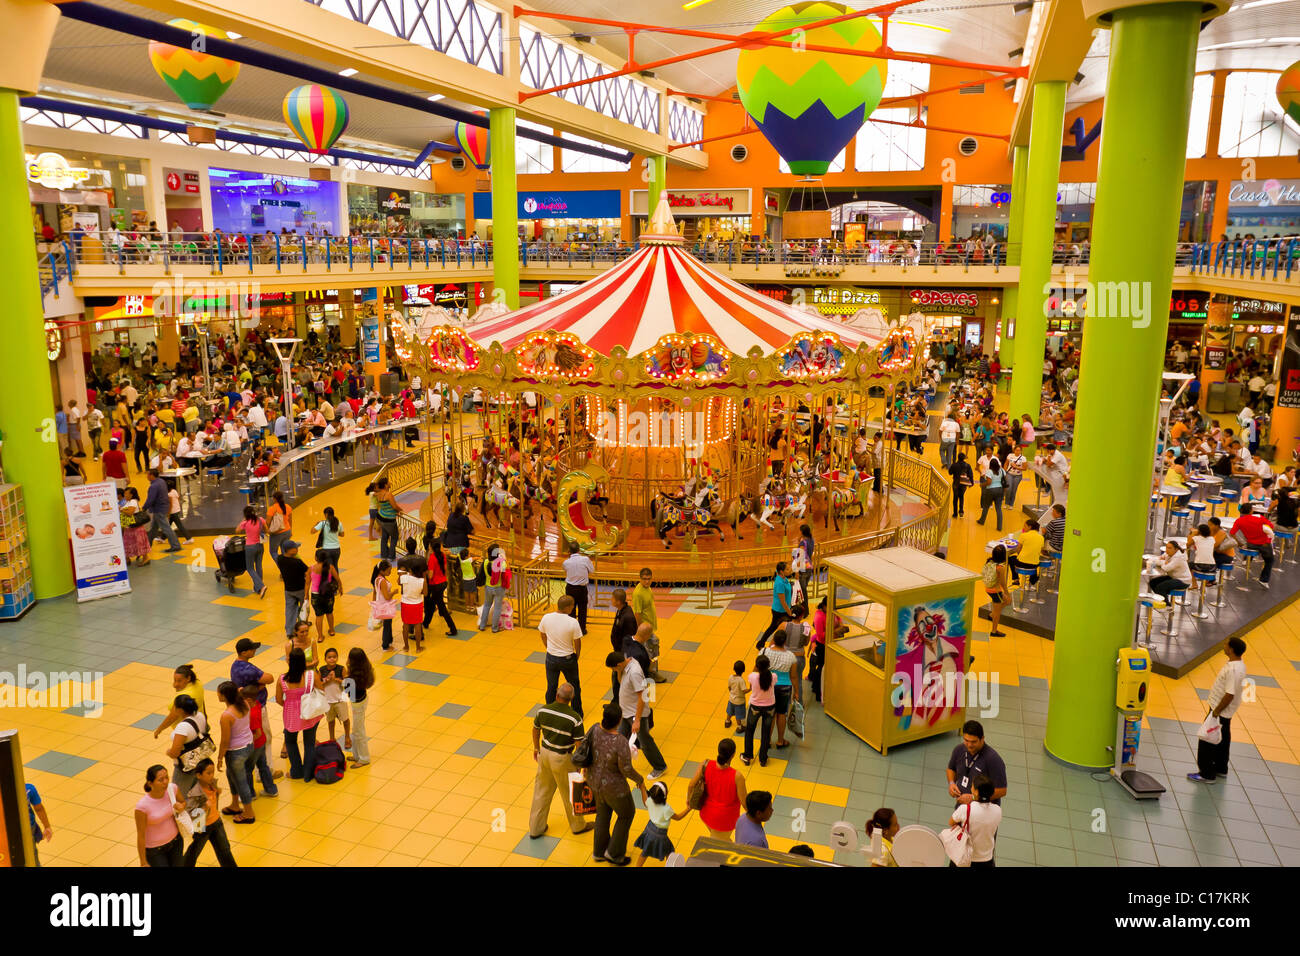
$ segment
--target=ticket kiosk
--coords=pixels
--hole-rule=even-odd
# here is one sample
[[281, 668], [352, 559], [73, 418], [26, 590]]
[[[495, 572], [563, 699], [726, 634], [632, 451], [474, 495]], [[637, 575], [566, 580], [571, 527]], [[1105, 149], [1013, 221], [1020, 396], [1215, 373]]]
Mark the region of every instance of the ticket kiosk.
[[824, 559], [828, 572], [828, 607], [823, 695], [825, 713], [883, 754], [892, 746], [959, 730], [966, 719], [967, 706], [979, 707], [981, 692], [989, 697], [991, 689], [970, 675], [975, 573], [911, 547], [894, 547]]

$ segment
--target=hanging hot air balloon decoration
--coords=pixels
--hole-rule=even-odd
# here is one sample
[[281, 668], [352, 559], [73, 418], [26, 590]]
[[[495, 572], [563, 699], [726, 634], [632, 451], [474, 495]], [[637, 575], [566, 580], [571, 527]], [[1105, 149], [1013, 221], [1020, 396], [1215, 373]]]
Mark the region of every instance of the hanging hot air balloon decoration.
[[236, 79], [241, 65], [231, 60], [195, 50], [204, 46], [198, 40], [199, 36], [225, 40], [230, 38], [223, 30], [197, 23], [188, 19], [171, 19], [166, 24], [188, 32], [197, 40], [186, 48], [151, 40], [148, 46], [150, 60], [156, 72], [188, 108], [199, 110], [210, 110]]
[[329, 88], [316, 85], [304, 85], [291, 90], [283, 99], [283, 112], [286, 123], [309, 150], [318, 155], [325, 154], [346, 130], [350, 116], [348, 107], [341, 95]]
[[455, 126], [455, 134], [456, 140], [462, 151], [472, 164], [479, 170], [487, 170], [490, 166], [490, 141], [488, 128], [458, 122]]
[[[830, 25], [811, 28], [775, 38], [778, 43], [743, 47], [737, 63], [737, 85], [742, 106], [795, 174], [820, 175], [827, 171], [830, 163], [854, 136], [879, 103], [884, 89], [887, 67], [886, 60], [860, 55], [880, 50], [882, 37], [866, 16]], [[753, 33], [774, 33], [854, 12], [848, 7], [825, 0], [787, 5], [762, 21]], [[814, 47], [836, 47], [856, 55], [816, 51]]]
[[1300, 126], [1300, 60], [1292, 64], [1281, 73], [1276, 89], [1276, 95], [1279, 103], [1283, 110], [1296, 124]]

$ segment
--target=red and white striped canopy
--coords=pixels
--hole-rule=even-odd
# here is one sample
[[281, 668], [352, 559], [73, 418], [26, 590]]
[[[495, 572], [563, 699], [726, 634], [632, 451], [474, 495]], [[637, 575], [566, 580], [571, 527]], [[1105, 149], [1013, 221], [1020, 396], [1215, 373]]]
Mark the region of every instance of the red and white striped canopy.
[[614, 346], [622, 346], [630, 356], [650, 350], [661, 336], [675, 332], [710, 333], [732, 354], [745, 355], [756, 345], [769, 355], [801, 332], [832, 331], [852, 350], [863, 342], [875, 346], [880, 337], [830, 318], [823, 319], [763, 295], [713, 271], [675, 244], [649, 244], [605, 273], [568, 292], [505, 315], [499, 315], [469, 326], [465, 332], [483, 347], [498, 341], [506, 351], [519, 347], [530, 333], [542, 330], [569, 331], [598, 353], [608, 355]]

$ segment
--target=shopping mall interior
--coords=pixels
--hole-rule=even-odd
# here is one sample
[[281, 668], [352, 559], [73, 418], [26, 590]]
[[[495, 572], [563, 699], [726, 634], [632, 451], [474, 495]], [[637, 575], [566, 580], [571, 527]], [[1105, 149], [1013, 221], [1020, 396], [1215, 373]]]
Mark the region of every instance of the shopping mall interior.
[[1300, 864], [1300, 384], [1300, 0], [908, 2], [654, 0], [651, 11], [590, 0], [537, 9], [473, 0], [0, 1], [0, 253], [9, 290], [0, 373], [0, 864], [44, 868], [381, 866], [1246, 867]]

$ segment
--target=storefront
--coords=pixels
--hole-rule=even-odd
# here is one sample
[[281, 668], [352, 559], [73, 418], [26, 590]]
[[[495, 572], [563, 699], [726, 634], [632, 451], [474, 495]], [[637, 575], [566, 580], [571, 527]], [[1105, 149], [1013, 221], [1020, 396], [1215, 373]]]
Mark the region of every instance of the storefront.
[[339, 235], [339, 184], [335, 182], [212, 167], [209, 171], [213, 226], [227, 233], [245, 234], [286, 231], [301, 234]]
[[1275, 180], [1271, 179], [1260, 181], [1233, 181], [1228, 196], [1228, 213], [1226, 234], [1229, 239], [1262, 238], [1300, 234], [1300, 179]]
[[363, 235], [407, 235], [424, 238], [460, 237], [465, 232], [465, 198], [463, 194], [441, 194], [416, 190], [395, 189], [361, 184], [348, 184], [349, 229]]
[[70, 151], [42, 151], [26, 155], [26, 173], [32, 207], [34, 231], [39, 234], [46, 224], [57, 232], [69, 234], [78, 226], [84, 233], [93, 234], [115, 225], [123, 229], [147, 227], [149, 221], [145, 205], [145, 178], [140, 160]]
[[900, 308], [907, 310], [902, 314], [919, 313], [925, 317], [929, 341], [943, 343], [954, 342], [960, 347], [968, 346], [979, 347], [983, 344], [985, 314], [991, 309], [994, 316], [1001, 298], [996, 293], [985, 290], [922, 289], [909, 289], [900, 298]]
[[1212, 240], [1211, 232], [1217, 189], [1217, 180], [1184, 182], [1183, 197], [1180, 212], [1179, 241], [1198, 243]]
[[165, 210], [164, 223], [159, 224], [170, 230], [179, 225], [184, 233], [205, 232], [202, 215], [201, 188], [201, 174], [197, 169], [163, 168]]
[[[705, 189], [667, 190], [666, 194], [670, 209], [684, 238], [689, 242], [711, 240], [723, 242], [749, 238], [754, 232], [752, 225], [752, 189]], [[652, 211], [648, 209], [648, 190], [632, 190], [629, 195], [630, 209], [635, 234], [639, 236], [644, 230]], [[777, 197], [765, 193], [765, 209], [760, 234], [765, 234], [767, 219], [766, 204]]]
[[[517, 212], [521, 238], [526, 242], [621, 242], [621, 193], [617, 190], [518, 192], [517, 197]], [[491, 239], [492, 193], [474, 193], [473, 204], [476, 235], [483, 239]]]

